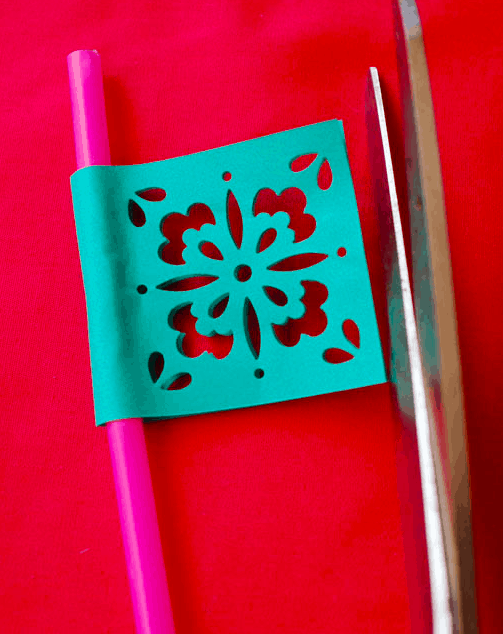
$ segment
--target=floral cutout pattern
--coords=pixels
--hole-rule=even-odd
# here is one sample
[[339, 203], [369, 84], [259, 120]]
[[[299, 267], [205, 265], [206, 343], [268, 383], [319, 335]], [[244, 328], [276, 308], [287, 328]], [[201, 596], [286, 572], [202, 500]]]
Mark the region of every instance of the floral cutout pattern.
[[[141, 166], [98, 168], [76, 174], [72, 183], [90, 319], [90, 338], [98, 422], [129, 417], [163, 417], [255, 405], [369, 385], [384, 380], [384, 371], [357, 210], [340, 121], [331, 121], [196, 154]], [[98, 198], [86, 199], [86, 192], [103, 190], [105, 205], [93, 207]], [[103, 230], [103, 240], [94, 229], [99, 225]]]
[[[235, 264], [243, 259], [240, 253], [243, 242], [243, 216], [238, 202], [232, 190], [228, 190], [226, 200], [226, 224], [231, 239], [218, 246], [218, 227], [212, 210], [204, 202], [190, 205], [186, 215], [172, 212], [161, 222], [161, 232], [167, 240], [159, 246], [159, 257], [166, 263], [192, 271], [159, 283], [156, 288], [165, 291], [182, 293], [186, 297], [188, 293], [217, 282], [213, 299], [206, 305], [194, 307], [193, 301], [184, 301], [171, 311], [168, 322], [173, 329], [181, 333], [177, 341], [178, 352], [193, 359], [206, 352], [218, 359], [227, 357], [232, 349], [237, 324], [231, 324], [223, 317], [229, 305], [242, 305], [244, 335], [254, 358], [259, 359], [261, 344], [261, 328], [269, 321], [278, 342], [286, 347], [297, 346], [303, 334], [314, 337], [323, 333], [327, 325], [327, 316], [321, 307], [328, 298], [328, 288], [318, 281], [302, 280], [303, 293], [292, 298], [282, 288], [281, 275], [277, 275], [266, 285], [262, 283], [265, 271], [279, 273], [309, 269], [327, 258], [328, 254], [312, 252], [295, 253], [276, 260], [277, 253], [271, 248], [280, 234], [294, 245], [309, 239], [316, 230], [316, 219], [305, 211], [307, 200], [300, 188], [290, 187], [277, 194], [270, 188], [261, 188], [254, 199], [252, 217], [257, 220], [251, 223], [249, 240], [256, 245], [248, 264]], [[262, 311], [260, 320], [250, 296], [261, 291], [275, 307], [287, 307], [282, 321], [275, 323], [274, 318]], [[329, 160], [323, 159], [317, 173], [317, 185], [322, 190], [328, 190], [333, 182]], [[334, 364], [350, 361], [355, 356], [344, 349], [330, 348], [323, 353], [324, 361]], [[152, 381], [156, 383], [164, 368], [164, 356], [154, 351], [149, 357], [148, 366]], [[145, 213], [138, 203], [130, 199], [128, 207], [129, 218], [135, 227], [142, 227], [146, 221]], [[179, 373], [161, 385], [163, 389], [183, 389], [191, 383], [192, 377], [187, 373]], [[316, 161], [318, 154], [313, 153], [299, 156], [290, 162], [292, 172], [304, 171]], [[198, 263], [193, 269], [191, 262], [198, 262], [200, 255], [219, 264], [218, 276], [197, 272]], [[161, 187], [151, 187], [135, 193], [145, 201], [159, 202], [165, 199], [166, 193]], [[359, 349], [359, 328], [353, 320], [346, 320], [342, 327], [345, 338]], [[233, 292], [222, 292], [223, 288], [228, 289], [231, 275], [246, 286], [234, 287]], [[227, 183], [232, 177], [231, 172], [225, 171], [222, 176]], [[266, 225], [260, 214], [267, 214], [271, 219]], [[338, 249], [339, 258], [347, 253], [343, 246]], [[203, 263], [199, 271], [206, 271], [208, 263]], [[299, 312], [299, 303], [303, 304], [303, 310]], [[273, 221], [275, 214], [283, 215]], [[261, 379], [264, 371], [258, 370]]]
[[[303, 319], [307, 323], [311, 313], [310, 299], [313, 282], [303, 281], [304, 293], [292, 295], [282, 289], [285, 273], [310, 269], [327, 258], [325, 253], [288, 251], [274, 246], [284, 235], [286, 245], [304, 241], [315, 232], [314, 217], [303, 214], [307, 199], [299, 189], [290, 188], [278, 196], [270, 189], [261, 189], [255, 198], [253, 211], [247, 230], [248, 235], [243, 236], [243, 216], [238, 202], [232, 191], [228, 191], [226, 199], [226, 220], [228, 236], [216, 226], [214, 215], [208, 206], [201, 204], [190, 206], [187, 216], [169, 215], [162, 224], [162, 233], [169, 240], [160, 247], [161, 258], [184, 269], [185, 273], [158, 284], [157, 289], [183, 294], [184, 302], [172, 311], [171, 326], [185, 334], [179, 340], [178, 348], [184, 355], [193, 356], [195, 347], [189, 344], [199, 333], [199, 353], [210, 352], [217, 358], [230, 354], [234, 333], [242, 327], [252, 355], [257, 359], [260, 354], [261, 329], [271, 324], [279, 342], [285, 345], [296, 345], [302, 333], [314, 336], [321, 334], [324, 328], [300, 330], [289, 343], [285, 333], [289, 322]], [[186, 297], [190, 292], [211, 284], [214, 288], [213, 297], [208, 296], [207, 305], [187, 303]], [[271, 306], [282, 310], [282, 318], [272, 317], [263, 302], [256, 306], [253, 299], [257, 295], [266, 297]], [[234, 323], [226, 318], [226, 310], [234, 305], [243, 315], [242, 323]], [[326, 322], [326, 317], [320, 307], [322, 302], [318, 302], [317, 308]], [[327, 298], [328, 292], [325, 286], [318, 283]], [[211, 265], [212, 275], [204, 273]], [[247, 248], [243, 250], [243, 239]]]

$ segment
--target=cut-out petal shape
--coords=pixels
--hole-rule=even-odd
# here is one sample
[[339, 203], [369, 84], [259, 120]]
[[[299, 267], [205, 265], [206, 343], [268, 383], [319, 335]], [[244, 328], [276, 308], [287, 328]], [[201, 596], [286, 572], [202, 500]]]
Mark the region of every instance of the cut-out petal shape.
[[305, 293], [301, 301], [305, 305], [306, 309], [304, 315], [298, 319], [288, 319], [286, 323], [281, 325], [273, 324], [273, 330], [276, 337], [281, 344], [288, 347], [294, 346], [298, 344], [302, 334], [314, 337], [324, 333], [328, 322], [325, 312], [320, 308], [328, 298], [328, 291], [325, 285], [315, 281], [303, 281], [301, 285], [305, 288]]
[[342, 328], [343, 329], [343, 333], [348, 341], [353, 344], [356, 348], [360, 348], [360, 334], [359, 329], [356, 323], [352, 320], [348, 320], [350, 319], [344, 321]]
[[253, 355], [256, 359], [259, 357], [261, 344], [261, 336], [259, 322], [255, 310], [251, 301], [247, 298], [245, 301], [244, 310], [244, 326], [247, 340]]
[[216, 359], [223, 359], [230, 353], [233, 345], [233, 335], [223, 335], [215, 334], [211, 336], [205, 336], [198, 333], [195, 327], [197, 321], [191, 312], [191, 308], [192, 304], [186, 304], [176, 307], [170, 314], [168, 320], [169, 325], [175, 330], [183, 333], [178, 343], [178, 348], [182, 354], [190, 358], [194, 358], [199, 356], [205, 352], [212, 354]]
[[320, 189], [325, 190], [329, 189], [332, 183], [332, 173], [330, 165], [326, 158], [321, 165], [318, 174], [317, 182]]
[[164, 368], [164, 358], [162, 354], [158, 352], [154, 352], [149, 356], [148, 366], [149, 372], [153, 383], [156, 383], [160, 377]]
[[164, 389], [171, 390], [180, 390], [186, 388], [192, 381], [192, 376], [188, 373], [180, 373], [174, 376], [169, 385], [163, 387]]
[[354, 358], [354, 356], [348, 352], [342, 349], [336, 348], [331, 348], [324, 351], [323, 356], [324, 360], [332, 364], [338, 364], [347, 362]]
[[259, 239], [257, 246], [257, 253], [263, 252], [263, 251], [273, 244], [277, 236], [277, 232], [274, 228], [270, 228], [263, 232]]
[[132, 223], [135, 227], [140, 227], [144, 225], [146, 221], [146, 217], [144, 212], [142, 209], [134, 200], [130, 199], [128, 205], [128, 214], [130, 219]]
[[308, 154], [302, 155], [292, 160], [290, 164], [290, 169], [295, 172], [299, 172], [304, 170], [311, 165], [318, 155], [315, 153], [311, 153], [313, 154]]
[[268, 267], [269, 270], [274, 271], [293, 271], [300, 270], [311, 267], [327, 258], [327, 254], [311, 253], [305, 253], [288, 257]]
[[192, 290], [206, 286], [217, 280], [219, 277], [207, 275], [197, 275], [195, 276], [187, 276], [167, 281], [157, 286], [158, 289], [168, 291], [174, 291], [176, 292]]
[[207, 242], [202, 242], [199, 246], [200, 251], [207, 257], [214, 260], [223, 260], [223, 256], [217, 246], [210, 242], [206, 241]]
[[160, 188], [151, 187], [153, 188], [148, 188], [135, 192], [139, 197], [143, 199], [151, 202], [155, 202], [162, 201], [166, 196], [166, 191]]
[[268, 286], [264, 286], [263, 289], [268, 298], [275, 304], [278, 306], [285, 306], [288, 300], [287, 296], [284, 292], [277, 288]]
[[211, 209], [203, 203], [195, 203], [189, 207], [187, 215], [176, 213], [172, 213], [165, 217], [162, 223], [161, 228], [163, 235], [167, 238], [169, 242], [163, 245], [160, 250], [160, 256], [163, 261], [175, 265], [181, 265], [185, 263], [182, 254], [186, 246], [182, 239], [184, 232], [188, 229], [194, 229], [198, 230], [205, 224], [210, 224], [215, 225], [215, 220]]
[[283, 190], [279, 196], [271, 188], [262, 188], [257, 194], [254, 201], [253, 212], [255, 216], [261, 213], [266, 213], [272, 216], [276, 213], [281, 212], [287, 213], [290, 218], [289, 228], [295, 233], [295, 237], [294, 242], [300, 242], [310, 237], [314, 232], [316, 228], [316, 222], [314, 217], [304, 211], [307, 204], [307, 199], [305, 194], [299, 188], [291, 187]]
[[212, 304], [209, 309], [209, 315], [213, 318], [217, 318], [221, 316], [227, 308], [229, 301], [229, 295], [227, 295]]
[[227, 198], [227, 220], [230, 233], [237, 248], [241, 248], [243, 233], [243, 222], [240, 208], [236, 199], [231, 190], [229, 190]]

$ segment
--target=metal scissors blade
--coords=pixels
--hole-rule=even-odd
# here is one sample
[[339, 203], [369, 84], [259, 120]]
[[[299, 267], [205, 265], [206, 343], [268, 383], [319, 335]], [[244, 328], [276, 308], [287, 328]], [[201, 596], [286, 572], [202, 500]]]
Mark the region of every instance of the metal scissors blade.
[[477, 624], [464, 409], [451, 269], [440, 164], [432, 100], [420, 20], [414, 0], [397, 0], [394, 4], [404, 128], [413, 273], [413, 302], [409, 279], [381, 91], [376, 68], [370, 70], [366, 108], [373, 177], [381, 226], [381, 237], [388, 301], [391, 347], [390, 375], [395, 387], [398, 407], [404, 427], [415, 427], [420, 468], [434, 632], [440, 634], [477, 632]]

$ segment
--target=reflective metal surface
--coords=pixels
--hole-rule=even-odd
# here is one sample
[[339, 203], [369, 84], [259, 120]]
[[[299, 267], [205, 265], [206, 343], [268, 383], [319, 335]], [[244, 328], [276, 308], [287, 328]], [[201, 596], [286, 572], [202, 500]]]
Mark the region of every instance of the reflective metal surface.
[[454, 632], [477, 632], [477, 621], [471, 524], [469, 480], [463, 395], [450, 256], [441, 170], [433, 106], [421, 24], [415, 0], [401, 0], [394, 3], [396, 35], [404, 131], [412, 257], [414, 302], [418, 329], [436, 481], [440, 503], [440, 513], [447, 564], [449, 591]]
[[[436, 481], [425, 383], [404, 242], [393, 171], [383, 103], [377, 70], [372, 68], [369, 75], [366, 99], [366, 115], [373, 184], [380, 225], [381, 241], [381, 251], [386, 288], [391, 348], [389, 371], [404, 432], [417, 443], [421, 486], [411, 500], [414, 505], [424, 508], [424, 525], [426, 536], [433, 632], [448, 633], [453, 632], [452, 598], [449, 590], [446, 552], [441, 524], [440, 501]], [[411, 611], [413, 632], [425, 632], [430, 624], [422, 622], [419, 610]], [[405, 543], [407, 564], [412, 571], [418, 562], [409, 560], [417, 553], [409, 544], [415, 539], [415, 533]], [[409, 582], [409, 593], [421, 592], [420, 585]], [[411, 443], [410, 459], [415, 459]], [[416, 522], [423, 519], [416, 515]]]
[[376, 69], [371, 69], [367, 95], [367, 119], [376, 202], [381, 223], [383, 258], [387, 287], [391, 345], [390, 371], [403, 428], [411, 438], [417, 437], [417, 455], [411, 450], [411, 460], [419, 462], [427, 548], [432, 616], [432, 622], [421, 630], [413, 623], [414, 631], [432, 631], [441, 634], [477, 632], [477, 623], [470, 509], [469, 481], [463, 397], [452, 280], [441, 171], [432, 100], [420, 20], [414, 0], [394, 0], [394, 7], [404, 131], [412, 257], [414, 310], [410, 287], [381, 92]]

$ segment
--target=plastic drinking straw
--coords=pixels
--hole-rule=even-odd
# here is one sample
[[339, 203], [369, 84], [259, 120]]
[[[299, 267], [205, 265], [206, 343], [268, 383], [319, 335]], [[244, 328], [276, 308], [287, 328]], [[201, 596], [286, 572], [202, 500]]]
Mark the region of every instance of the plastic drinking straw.
[[[174, 634], [174, 627], [149, 466], [142, 419], [128, 419], [110, 422], [106, 425], [112, 462], [128, 574], [132, 597], [135, 622], [138, 634]], [[100, 56], [96, 51], [78, 50], [67, 57], [69, 75], [77, 164], [78, 168], [94, 165], [110, 165], [110, 156]]]

